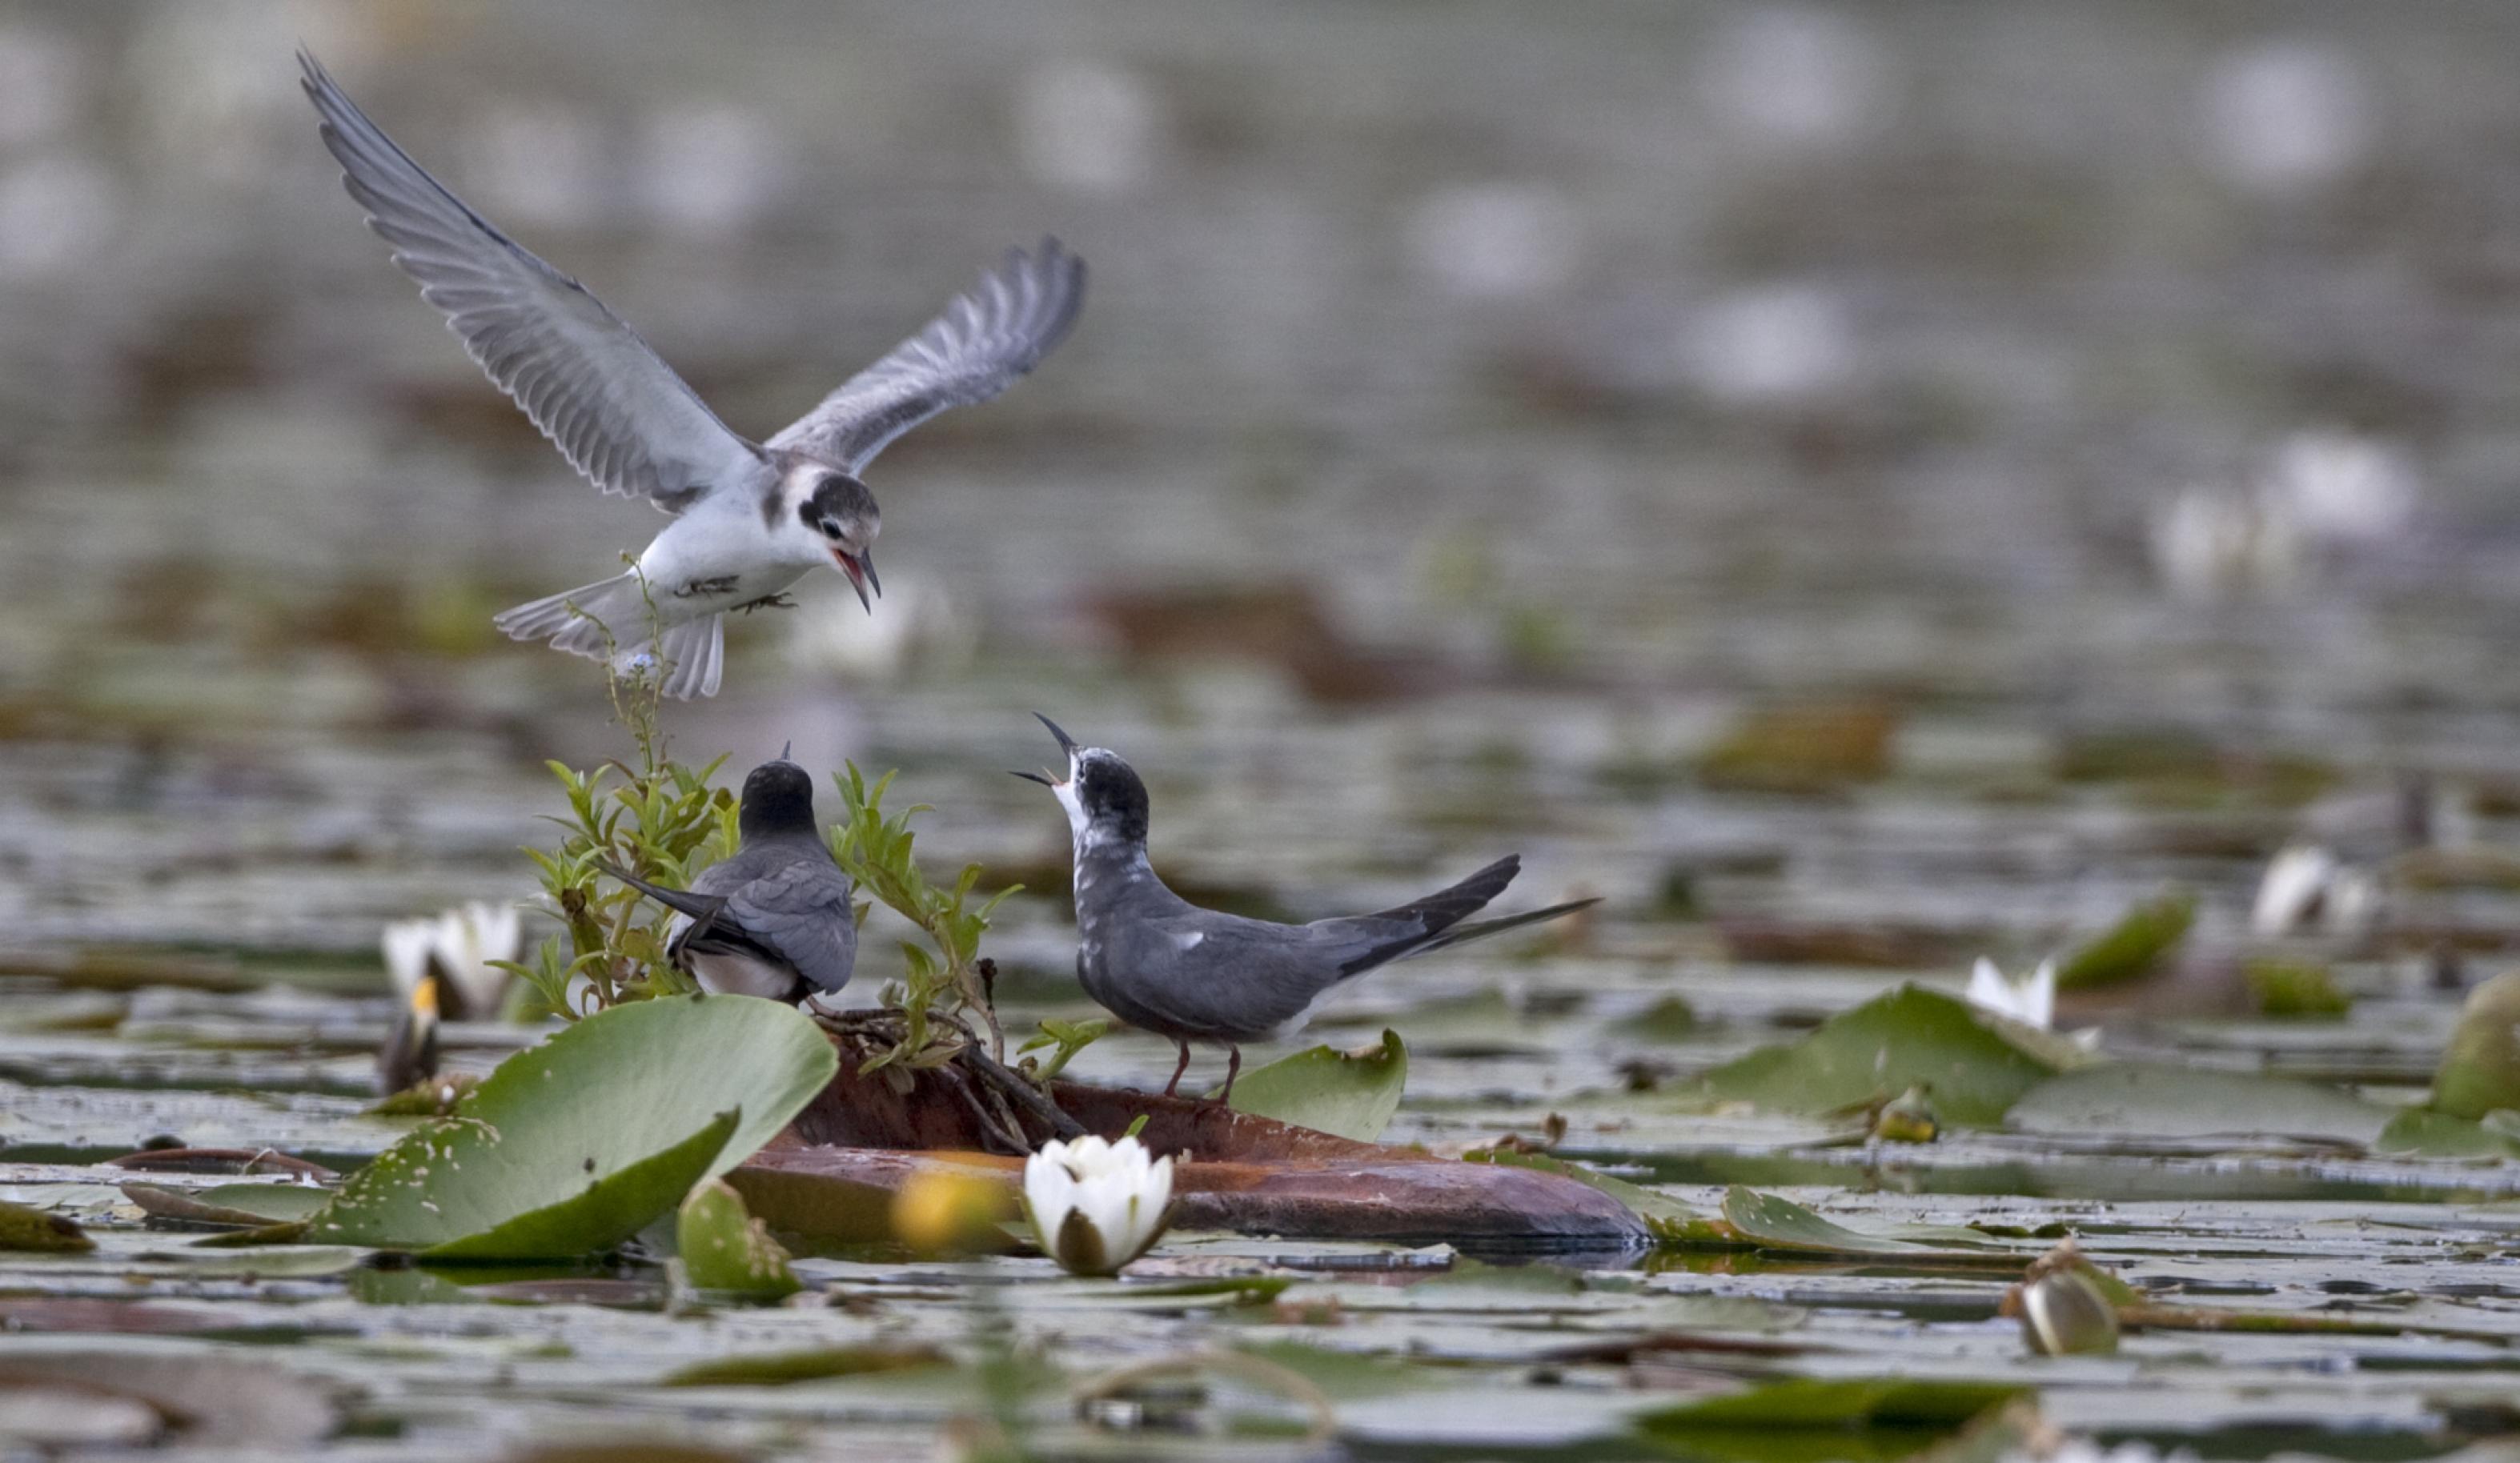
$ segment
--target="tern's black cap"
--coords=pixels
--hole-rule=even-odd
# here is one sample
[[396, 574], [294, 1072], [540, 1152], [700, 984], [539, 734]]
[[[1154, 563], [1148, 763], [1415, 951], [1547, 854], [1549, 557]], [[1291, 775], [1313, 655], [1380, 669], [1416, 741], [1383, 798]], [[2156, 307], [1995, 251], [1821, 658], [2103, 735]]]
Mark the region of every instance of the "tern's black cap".
[[764, 763], [748, 774], [742, 792], [740, 812], [740, 832], [744, 839], [767, 835], [816, 831], [812, 777], [799, 765], [782, 759]]

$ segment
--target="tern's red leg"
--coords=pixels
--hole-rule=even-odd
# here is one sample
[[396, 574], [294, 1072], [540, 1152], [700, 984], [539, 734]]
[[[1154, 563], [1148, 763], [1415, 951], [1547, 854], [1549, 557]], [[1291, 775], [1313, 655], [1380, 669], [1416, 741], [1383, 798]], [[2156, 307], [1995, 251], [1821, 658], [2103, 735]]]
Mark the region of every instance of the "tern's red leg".
[[1238, 1072], [1240, 1057], [1238, 1044], [1230, 1046], [1229, 1070], [1225, 1084], [1217, 1098], [1220, 1103], [1230, 1103], [1231, 1091]]
[[1167, 1096], [1176, 1095], [1178, 1086], [1184, 1075], [1191, 1058], [1191, 1049], [1187, 1042], [1176, 1042], [1179, 1052], [1179, 1061], [1171, 1080], [1164, 1091]]

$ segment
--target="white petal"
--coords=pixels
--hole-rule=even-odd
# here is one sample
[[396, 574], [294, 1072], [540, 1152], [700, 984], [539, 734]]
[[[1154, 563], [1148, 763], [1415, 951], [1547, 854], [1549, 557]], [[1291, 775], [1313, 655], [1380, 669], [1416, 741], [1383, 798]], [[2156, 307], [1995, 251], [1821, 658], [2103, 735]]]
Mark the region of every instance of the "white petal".
[[1046, 1253], [1056, 1254], [1057, 1238], [1076, 1201], [1076, 1184], [1066, 1168], [1046, 1151], [1028, 1160], [1025, 1173], [1025, 1196], [1034, 1223], [1037, 1240]]
[[2280, 937], [2296, 928], [2318, 901], [2337, 868], [2334, 857], [2325, 848], [2314, 845], [2288, 845], [2273, 858], [2264, 875], [2252, 909], [2251, 929], [2261, 937]]
[[2018, 991], [2024, 1021], [2043, 1030], [2052, 1029], [2057, 978], [2056, 962], [2051, 958], [2042, 962]]
[[429, 956], [435, 938], [435, 922], [428, 920], [389, 922], [382, 932], [382, 953], [395, 990], [406, 1000], [428, 971]]
[[1966, 995], [1969, 1003], [1988, 1009], [2008, 1013], [2010, 1009], [2010, 989], [1992, 960], [1981, 955], [1974, 965]]

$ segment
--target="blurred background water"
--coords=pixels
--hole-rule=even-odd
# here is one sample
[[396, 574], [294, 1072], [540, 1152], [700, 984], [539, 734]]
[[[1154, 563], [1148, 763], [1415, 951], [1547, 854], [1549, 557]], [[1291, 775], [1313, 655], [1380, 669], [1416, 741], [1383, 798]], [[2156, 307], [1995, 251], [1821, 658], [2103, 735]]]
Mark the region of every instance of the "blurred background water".
[[[1067, 962], [1060, 819], [1002, 770], [1044, 760], [1033, 708], [1131, 756], [1152, 783], [1160, 860], [1181, 878], [1298, 916], [1385, 900], [1518, 847], [1529, 898], [1606, 894], [1595, 949], [1640, 962], [1956, 963], [1961, 950], [2032, 956], [2171, 878], [2208, 891], [2205, 931], [2237, 929], [2261, 860], [2308, 818], [2386, 854], [2411, 799], [2471, 839], [2520, 806], [2509, 630], [2519, 604], [2520, 94], [2505, 74], [2520, 17], [2495, 4], [1350, 5], [530, 3], [0, 4], [0, 944], [21, 970], [142, 947], [371, 970], [378, 922], [462, 898], [523, 899], [551, 755], [582, 764], [625, 749], [592, 666], [494, 636], [493, 609], [603, 574], [661, 520], [588, 490], [475, 370], [360, 225], [294, 84], [301, 38], [426, 166], [628, 318], [739, 431], [764, 436], [924, 320], [1005, 246], [1055, 232], [1094, 268], [1081, 327], [1034, 377], [902, 440], [868, 474], [887, 510], [877, 614], [819, 575], [796, 609], [733, 621], [726, 694], [668, 714], [683, 753], [900, 766], [940, 862], [976, 857], [1049, 894], [1010, 905], [1004, 958], [1051, 974]], [[2499, 950], [2512, 910], [2492, 892], [2441, 912], [2426, 939]]]

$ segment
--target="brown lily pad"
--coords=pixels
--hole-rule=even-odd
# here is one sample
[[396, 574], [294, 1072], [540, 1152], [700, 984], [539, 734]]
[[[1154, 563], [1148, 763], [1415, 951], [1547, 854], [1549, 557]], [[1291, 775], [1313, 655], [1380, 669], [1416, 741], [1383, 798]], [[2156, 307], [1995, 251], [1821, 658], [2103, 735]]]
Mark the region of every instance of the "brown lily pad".
[[[1530, 1170], [1470, 1164], [1415, 1150], [1355, 1141], [1232, 1110], [1212, 1101], [1063, 1084], [1053, 1086], [1060, 1107], [1087, 1130], [1117, 1138], [1143, 1116], [1139, 1137], [1157, 1153], [1176, 1154], [1176, 1224], [1293, 1237], [1547, 1245], [1644, 1243], [1645, 1227], [1614, 1198], [1561, 1175]], [[1018, 1189], [1023, 1160], [981, 1152], [980, 1135], [939, 1103], [852, 1106], [840, 1096], [851, 1085], [845, 1075], [773, 1145], [726, 1175], [752, 1214], [778, 1229], [843, 1243], [891, 1239], [892, 1199], [914, 1175], [947, 1164], [960, 1175]]]

